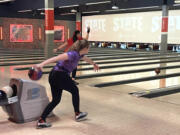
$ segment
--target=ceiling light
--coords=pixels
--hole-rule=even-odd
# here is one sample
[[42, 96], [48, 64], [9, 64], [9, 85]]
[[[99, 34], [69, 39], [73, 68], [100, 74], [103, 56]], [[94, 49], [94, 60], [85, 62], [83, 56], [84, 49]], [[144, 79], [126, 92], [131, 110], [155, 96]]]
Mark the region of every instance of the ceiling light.
[[16, 1], [14, 0], [0, 0], [0, 3], [11, 2]]
[[80, 5], [69, 5], [67, 6], [61, 6], [58, 8], [65, 8], [74, 7], [78, 7]]
[[41, 9], [36, 9], [39, 10], [46, 10], [43, 8], [39, 8]]
[[85, 14], [92, 13], [99, 13], [101, 11], [90, 11], [88, 12], [81, 12]]
[[178, 3], [180, 3], [180, 0], [175, 0], [176, 5]]
[[62, 15], [74, 15], [76, 13], [61, 13], [63, 14], [59, 14]]
[[134, 8], [129, 8], [128, 10], [141, 9], [150, 9], [155, 8], [159, 8], [159, 6], [152, 6], [148, 7], [144, 7]]
[[87, 3], [84, 5], [95, 5], [100, 4], [111, 3], [111, 1], [101, 1], [103, 2], [99, 2]]
[[105, 10], [105, 12], [114, 12], [126, 10], [127, 9], [119, 9], [115, 10]]
[[175, 4], [172, 6], [180, 6], [180, 4]]
[[159, 8], [159, 6], [153, 6], [149, 7], [145, 7], [133, 8], [124, 9], [110, 10], [106, 10], [106, 12], [111, 12], [124, 11], [133, 10], [144, 9], [148, 9]]
[[120, 8], [119, 7], [115, 5], [114, 6], [113, 4], [112, 9], [116, 10]]
[[17, 11], [20, 12], [29, 12], [33, 10], [20, 10], [22, 11]]
[[72, 13], [76, 13], [78, 11], [74, 9], [71, 10]]
[[45, 15], [45, 13], [43, 12], [39, 13], [42, 15]]

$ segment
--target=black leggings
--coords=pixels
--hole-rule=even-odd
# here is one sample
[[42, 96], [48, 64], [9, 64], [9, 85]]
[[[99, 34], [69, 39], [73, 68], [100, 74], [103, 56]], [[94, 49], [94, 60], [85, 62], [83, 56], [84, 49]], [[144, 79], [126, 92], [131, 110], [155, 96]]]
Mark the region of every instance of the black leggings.
[[75, 68], [72, 72], [72, 78], [76, 78], [76, 76], [77, 68]]
[[49, 114], [56, 106], [56, 105], [60, 103], [63, 89], [64, 89], [71, 93], [72, 95], [72, 100], [75, 113], [79, 113], [80, 112], [79, 107], [80, 102], [79, 97], [79, 92], [78, 88], [74, 83], [68, 74], [64, 72], [60, 71], [53, 71], [53, 69], [50, 73], [49, 77], [49, 81], [51, 88], [52, 96], [52, 100], [47, 106], [41, 116], [41, 117], [44, 121]]

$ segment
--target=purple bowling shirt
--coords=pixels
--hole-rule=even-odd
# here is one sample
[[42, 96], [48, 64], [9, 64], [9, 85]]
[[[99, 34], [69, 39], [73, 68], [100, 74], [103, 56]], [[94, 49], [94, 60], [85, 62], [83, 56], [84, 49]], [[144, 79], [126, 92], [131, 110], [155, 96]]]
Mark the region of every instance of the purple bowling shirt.
[[78, 65], [78, 63], [83, 56], [84, 58], [84, 55], [82, 55], [80, 56], [79, 52], [75, 51], [69, 51], [68, 53], [67, 51], [68, 59], [69, 60], [62, 61], [58, 61], [56, 65], [54, 66], [53, 70], [58, 71], [64, 71], [68, 73], [69, 75]]

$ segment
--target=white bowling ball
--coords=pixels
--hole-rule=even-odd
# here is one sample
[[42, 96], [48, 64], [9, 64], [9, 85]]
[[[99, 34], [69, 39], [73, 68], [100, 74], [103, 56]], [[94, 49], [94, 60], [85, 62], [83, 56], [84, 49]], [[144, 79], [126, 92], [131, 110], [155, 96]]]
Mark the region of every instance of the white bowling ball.
[[13, 93], [13, 89], [9, 86], [6, 86], [1, 89], [2, 90], [6, 93], [7, 97], [8, 98], [12, 97]]

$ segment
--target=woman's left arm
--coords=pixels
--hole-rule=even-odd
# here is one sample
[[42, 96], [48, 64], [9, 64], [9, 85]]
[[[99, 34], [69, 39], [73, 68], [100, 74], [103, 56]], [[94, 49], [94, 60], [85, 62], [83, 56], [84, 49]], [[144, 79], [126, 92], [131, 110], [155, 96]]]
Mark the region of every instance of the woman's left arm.
[[85, 56], [81, 59], [83, 60], [90, 64], [94, 66], [94, 70], [97, 71], [99, 70], [99, 66], [89, 58], [86, 56]]

